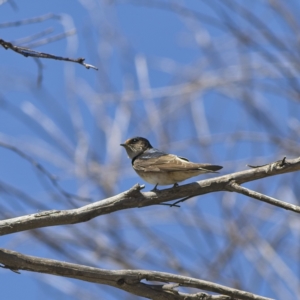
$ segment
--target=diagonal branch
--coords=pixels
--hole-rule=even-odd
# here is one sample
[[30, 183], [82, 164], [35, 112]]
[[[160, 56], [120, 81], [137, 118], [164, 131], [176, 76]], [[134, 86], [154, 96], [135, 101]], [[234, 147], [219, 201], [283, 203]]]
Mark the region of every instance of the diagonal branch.
[[228, 184], [228, 189], [232, 191], [232, 192], [236, 192], [250, 197], [270, 204], [279, 207], [292, 211], [299, 213], [300, 213], [300, 206], [299, 206], [282, 201], [272, 197], [270, 197], [260, 193], [241, 186], [235, 182], [233, 181]]
[[7, 42], [2, 39], [0, 39], [0, 45], [4, 47], [3, 48], [7, 50], [8, 49], [13, 50], [13, 51], [26, 57], [42, 58], [49, 59], [60, 60], [78, 63], [82, 65], [86, 68], [88, 69], [92, 68], [93, 69], [98, 70], [98, 68], [92, 65], [84, 63], [85, 59], [86, 58], [82, 58], [74, 59], [58, 56], [46, 53], [35, 51], [31, 49], [23, 47], [16, 46], [9, 42]]
[[[182, 198], [196, 196], [219, 191], [232, 191], [231, 182], [239, 184], [272, 176], [300, 170], [300, 156], [299, 158], [271, 163], [271, 164], [253, 169], [234, 173], [222, 176], [204, 180], [189, 184], [173, 188], [142, 193], [140, 191], [143, 187], [137, 184], [129, 190], [117, 195], [76, 209], [66, 210], [52, 210], [4, 220], [0, 221], [0, 235], [3, 235], [33, 229], [51, 226], [73, 224], [87, 221], [98, 216], [108, 214], [117, 211], [132, 208], [139, 208], [162, 203]], [[289, 209], [297, 213], [300, 213], [300, 207], [292, 204]], [[286, 209], [286, 205], [281, 207]], [[267, 202], [271, 204], [275, 203]]]
[[[15, 272], [19, 270], [24, 270], [62, 276], [100, 284], [103, 284], [115, 287], [136, 295], [152, 299], [170, 300], [173, 299], [199, 299], [198, 294], [184, 294], [174, 289], [176, 287], [190, 287], [229, 296], [221, 299], [264, 300], [271, 300], [267, 298], [247, 292], [231, 288], [210, 282], [185, 276], [176, 275], [168, 273], [145, 270], [108, 270], [91, 267], [48, 259], [25, 255], [20, 253], [2, 248], [0, 251], [0, 262], [3, 268], [11, 269]], [[141, 280], [162, 282], [163, 284], [147, 284]], [[204, 295], [201, 299], [210, 299]], [[175, 283], [173, 284], [165, 284], [166, 283]]]

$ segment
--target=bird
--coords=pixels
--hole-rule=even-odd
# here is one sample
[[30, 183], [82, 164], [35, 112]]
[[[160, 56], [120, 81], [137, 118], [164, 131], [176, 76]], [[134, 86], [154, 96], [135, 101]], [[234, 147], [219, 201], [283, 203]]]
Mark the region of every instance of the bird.
[[157, 186], [169, 185], [173, 184], [173, 187], [177, 187], [178, 183], [195, 176], [206, 173], [219, 173], [217, 171], [223, 168], [222, 166], [215, 165], [204, 163], [194, 163], [183, 157], [172, 154], [169, 154], [152, 147], [151, 143], [146, 138], [140, 137], [135, 137], [128, 139], [120, 145], [124, 147], [131, 161], [133, 168], [140, 177], [145, 181], [151, 184], [155, 185], [153, 191], [157, 190]]

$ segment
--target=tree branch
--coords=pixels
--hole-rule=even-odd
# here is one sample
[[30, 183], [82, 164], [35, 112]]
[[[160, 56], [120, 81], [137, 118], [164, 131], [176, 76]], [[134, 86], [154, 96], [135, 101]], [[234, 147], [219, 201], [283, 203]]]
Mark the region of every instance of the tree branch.
[[85, 59], [86, 58], [82, 58], [74, 59], [64, 57], [56, 56], [51, 54], [40, 52], [38, 52], [28, 48], [16, 46], [9, 42], [7, 42], [2, 39], [0, 39], [0, 45], [7, 50], [8, 49], [10, 49], [17, 53], [22, 55], [26, 57], [42, 58], [49, 59], [60, 60], [78, 63], [82, 65], [88, 69], [92, 68], [93, 69], [98, 70], [98, 68], [92, 65], [84, 63]]
[[[177, 287], [190, 287], [217, 293], [228, 297], [218, 299], [231, 299], [256, 300], [271, 300], [267, 298], [247, 292], [231, 288], [210, 282], [189, 277], [160, 272], [144, 270], [108, 270], [91, 267], [48, 259], [25, 255], [17, 252], [4, 249], [0, 249], [0, 263], [2, 263], [4, 268], [10, 269], [15, 272], [19, 270], [23, 270], [61, 276], [112, 286], [136, 295], [152, 299], [170, 300], [173, 299], [215, 299], [210, 296], [202, 293], [192, 294], [184, 294], [173, 289]], [[142, 280], [163, 282], [165, 284], [150, 284], [142, 282]]]
[[[268, 165], [249, 170], [234, 173], [222, 176], [204, 180], [189, 184], [173, 188], [142, 193], [139, 191], [144, 187], [137, 184], [129, 190], [117, 195], [76, 209], [66, 210], [52, 210], [34, 214], [13, 218], [0, 221], [0, 235], [3, 235], [33, 229], [51, 226], [71, 224], [79, 223], [87, 221], [98, 216], [107, 214], [124, 209], [135, 208], [139, 208], [170, 201], [177, 199], [201, 195], [212, 192], [225, 191], [232, 191], [232, 182], [239, 184], [281, 174], [300, 170], [300, 157], [298, 158], [284, 161], [284, 165], [281, 160]], [[300, 213], [300, 207], [295, 205], [289, 205], [279, 206], [291, 210], [297, 213]], [[274, 202], [269, 201], [270, 204], [274, 204]]]
[[228, 184], [229, 188], [232, 192], [236, 192], [250, 197], [270, 204], [279, 207], [299, 213], [300, 213], [300, 206], [299, 206], [292, 204], [276, 199], [246, 188], [241, 186], [235, 182], [233, 181]]

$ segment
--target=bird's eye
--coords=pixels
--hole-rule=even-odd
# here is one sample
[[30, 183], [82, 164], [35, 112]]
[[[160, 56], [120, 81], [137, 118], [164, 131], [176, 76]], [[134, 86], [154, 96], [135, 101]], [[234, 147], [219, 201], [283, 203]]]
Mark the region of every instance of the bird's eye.
[[134, 138], [133, 140], [132, 138], [132, 143], [137, 143], [138, 141], [138, 139]]

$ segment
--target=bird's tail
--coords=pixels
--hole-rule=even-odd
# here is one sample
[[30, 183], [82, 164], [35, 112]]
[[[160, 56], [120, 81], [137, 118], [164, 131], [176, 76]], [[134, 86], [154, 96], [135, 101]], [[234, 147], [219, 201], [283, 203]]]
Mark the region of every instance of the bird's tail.
[[217, 173], [219, 172], [215, 172], [223, 168], [222, 166], [217, 165], [205, 164], [201, 164], [201, 167], [199, 168], [216, 173]]

